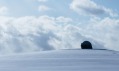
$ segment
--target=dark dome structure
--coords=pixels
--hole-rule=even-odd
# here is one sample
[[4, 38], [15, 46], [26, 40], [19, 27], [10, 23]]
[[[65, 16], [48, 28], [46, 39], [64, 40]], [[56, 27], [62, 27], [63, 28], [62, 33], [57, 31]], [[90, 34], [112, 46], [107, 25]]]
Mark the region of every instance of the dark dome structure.
[[88, 41], [83, 41], [85, 42], [81, 43], [81, 49], [92, 49], [92, 44]]

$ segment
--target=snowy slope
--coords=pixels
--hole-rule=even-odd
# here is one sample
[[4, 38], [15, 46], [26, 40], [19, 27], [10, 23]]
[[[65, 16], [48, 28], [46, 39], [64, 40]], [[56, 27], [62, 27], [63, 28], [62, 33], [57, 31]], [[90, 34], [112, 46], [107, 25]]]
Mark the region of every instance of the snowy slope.
[[35, 53], [25, 54], [20, 54], [5, 56], [0, 56], [0, 71], [118, 71], [119, 69], [119, 53], [115, 51], [105, 50], [54, 50], [52, 51], [44, 51]]

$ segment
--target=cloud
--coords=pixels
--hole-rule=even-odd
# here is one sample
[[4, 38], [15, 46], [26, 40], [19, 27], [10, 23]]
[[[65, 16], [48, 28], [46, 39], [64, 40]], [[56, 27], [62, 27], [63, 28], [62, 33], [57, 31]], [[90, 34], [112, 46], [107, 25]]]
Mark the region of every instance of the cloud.
[[[45, 15], [37, 17], [32, 16], [20, 17], [19, 18], [11, 17], [0, 16], [1, 21], [0, 22], [0, 54], [20, 53], [23, 52], [33, 52], [47, 50], [54, 50], [65, 49], [69, 49], [80, 48], [80, 45], [83, 41], [88, 40], [93, 44], [93, 48], [96, 49], [106, 48], [108, 49], [119, 50], [118, 46], [119, 40], [118, 38], [119, 34], [118, 35], [119, 27], [119, 21], [118, 19], [106, 18], [102, 19], [98, 18], [93, 18], [89, 21], [86, 22], [90, 24], [84, 24], [76, 25], [71, 22], [75, 21], [73, 19], [61, 16], [59, 17], [52, 17]], [[63, 24], [58, 24], [61, 23]]]
[[68, 23], [74, 21], [70, 18], [68, 18], [61, 16], [55, 19], [57, 20], [55, 21], [59, 22]]
[[37, 0], [40, 2], [47, 2], [49, 0]]
[[70, 6], [70, 8], [76, 12], [80, 15], [84, 15], [87, 16], [85, 15], [95, 16], [104, 15], [108, 15], [114, 17], [119, 15], [112, 10], [103, 6], [97, 4], [92, 0], [73, 0], [73, 1]]
[[3, 6], [1, 7], [0, 8], [0, 15], [6, 15], [8, 12], [8, 8], [4, 6]]
[[[94, 44], [96, 44], [96, 47], [93, 48], [99, 48], [97, 47], [102, 45], [98, 43], [98, 44], [92, 39], [87, 37], [80, 32], [81, 28], [78, 27], [72, 24], [67, 23], [66, 23], [67, 21], [58, 21], [57, 23], [57, 19], [60, 18], [62, 18], [66, 20], [68, 19], [71, 20], [71, 18], [61, 17], [53, 18], [55, 17], [43, 16], [38, 17], [30, 16], [16, 18], [12, 17], [6, 17], [0, 16], [0, 19], [2, 19], [2, 21], [0, 21], [0, 54], [20, 53], [23, 52], [33, 52], [45, 50], [50, 50], [67, 49], [80, 48], [80, 43], [84, 41], [85, 40], [89, 40]], [[61, 22], [62, 24], [57, 24]], [[64, 25], [61, 25], [63, 24], [64, 22]]]
[[49, 17], [45, 16], [42, 16], [38, 18], [32, 17], [26, 17], [16, 18], [4, 17], [0, 17], [4, 20], [0, 22], [0, 38], [1, 36], [0, 41], [0, 53], [9, 53], [7, 54], [11, 53], [26, 52], [37, 51], [44, 50], [48, 50], [54, 48], [48, 44], [48, 42], [49, 38], [53, 36], [54, 35], [49, 33], [50, 31], [55, 29], [56, 27], [53, 25], [54, 23], [53, 19]]
[[85, 27], [81, 27], [86, 29], [79, 32], [84, 32], [81, 34], [85, 34], [84, 35], [89, 37], [97, 41], [101, 44], [105, 46], [104, 47], [108, 48], [109, 49], [115, 50], [119, 50], [118, 45], [119, 47], [118, 42], [119, 44], [119, 37], [118, 39], [119, 33], [118, 35], [119, 27], [119, 19], [115, 19], [107, 17], [103, 19], [97, 18], [92, 18], [89, 23], [83, 26]]
[[40, 5], [38, 9], [41, 13], [42, 12], [50, 10], [52, 8], [48, 8], [50, 7], [44, 5]]

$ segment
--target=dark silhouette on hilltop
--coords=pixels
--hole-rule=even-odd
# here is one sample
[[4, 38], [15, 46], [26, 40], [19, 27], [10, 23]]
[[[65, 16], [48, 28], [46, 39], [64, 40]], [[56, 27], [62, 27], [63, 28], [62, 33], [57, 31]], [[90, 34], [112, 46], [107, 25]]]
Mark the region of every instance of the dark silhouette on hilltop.
[[83, 41], [85, 42], [81, 43], [81, 49], [92, 49], [92, 44], [88, 41]]

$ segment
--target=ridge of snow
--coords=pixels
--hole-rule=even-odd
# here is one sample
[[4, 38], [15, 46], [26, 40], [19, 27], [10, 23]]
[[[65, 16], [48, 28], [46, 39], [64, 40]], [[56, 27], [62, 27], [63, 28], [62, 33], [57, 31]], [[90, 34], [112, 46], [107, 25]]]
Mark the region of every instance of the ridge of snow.
[[119, 69], [119, 52], [108, 50], [83, 50], [79, 49], [81, 50], [60, 50], [44, 51], [35, 53], [25, 54], [20, 54], [4, 56], [0, 56], [0, 71], [118, 71]]

